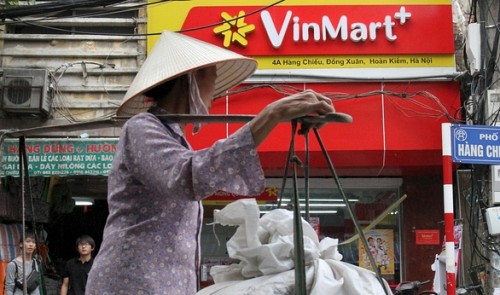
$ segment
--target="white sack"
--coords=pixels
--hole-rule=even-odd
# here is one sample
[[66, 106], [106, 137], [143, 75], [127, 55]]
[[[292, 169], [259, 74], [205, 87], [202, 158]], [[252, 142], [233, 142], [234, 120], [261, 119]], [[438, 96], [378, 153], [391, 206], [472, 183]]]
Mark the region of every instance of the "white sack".
[[[223, 225], [235, 225], [239, 226], [235, 233], [227, 243], [228, 255], [241, 263], [227, 266], [212, 266], [210, 273], [214, 280], [215, 284], [199, 291], [196, 295], [224, 295], [247, 294], [257, 295], [286, 294], [294, 294], [295, 283], [293, 225], [293, 212], [282, 209], [276, 209], [264, 215], [259, 220], [259, 209], [255, 199], [241, 199], [230, 204], [221, 210], [214, 210], [214, 222]], [[340, 295], [353, 295], [357, 294], [370, 295], [386, 295], [374, 272], [341, 261], [342, 255], [337, 251], [338, 239], [326, 238], [319, 242], [317, 235], [310, 224], [302, 219], [306, 275], [306, 286], [308, 294], [313, 295], [333, 294]], [[388, 294], [391, 294], [388, 284], [384, 281]]]

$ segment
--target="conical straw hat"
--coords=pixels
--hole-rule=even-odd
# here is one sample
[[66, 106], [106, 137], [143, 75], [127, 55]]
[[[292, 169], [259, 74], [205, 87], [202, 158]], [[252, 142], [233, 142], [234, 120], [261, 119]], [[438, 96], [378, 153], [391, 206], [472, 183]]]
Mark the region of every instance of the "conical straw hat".
[[217, 77], [215, 83], [215, 90], [214, 97], [220, 96], [227, 90], [237, 85], [253, 74], [256, 69], [257, 64], [255, 60], [211, 44], [182, 34], [169, 31], [164, 31], [137, 74], [125, 95], [122, 102], [117, 111], [117, 116], [131, 116], [147, 110], [152, 104], [151, 100], [142, 94], [150, 89], [167, 81], [191, 71], [209, 66], [216, 65], [217, 69]]

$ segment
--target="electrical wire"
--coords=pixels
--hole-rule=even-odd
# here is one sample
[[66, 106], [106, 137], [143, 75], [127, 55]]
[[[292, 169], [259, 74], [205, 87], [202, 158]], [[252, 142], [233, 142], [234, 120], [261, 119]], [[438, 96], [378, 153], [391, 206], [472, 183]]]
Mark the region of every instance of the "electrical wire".
[[34, 5], [30, 5], [11, 8], [4, 9], [0, 10], [0, 19], [4, 20], [13, 18], [22, 17], [39, 14], [55, 12], [60, 11], [77, 8], [86, 8], [91, 7], [106, 6], [126, 1], [122, 0], [74, 0], [72, 1], [62, 0], [54, 3], [45, 3]]
[[[142, 33], [122, 34], [115, 32], [106, 33], [102, 32], [93, 32], [72, 30], [64, 29], [51, 26], [47, 26], [40, 24], [36, 24], [31, 21], [27, 21], [17, 20], [17, 22], [23, 23], [30, 26], [43, 28], [61, 32], [65, 33], [76, 34], [88, 35], [121, 36], [142, 37], [153, 36], [157, 36], [162, 34], [162, 32]], [[257, 8], [257, 9], [250, 12], [242, 15], [236, 16], [229, 20], [224, 20], [219, 22], [207, 24], [202, 26], [190, 28], [186, 28], [182, 30], [176, 31], [177, 32], [182, 33], [204, 29], [218, 26], [224, 23], [229, 22], [250, 16], [264, 10], [277, 5], [286, 0], [278, 0], [266, 6]], [[138, 5], [137, 8], [140, 8], [144, 6], [149, 5], [157, 4], [163, 2], [170, 2], [174, 0], [166, 0], [164, 1], [159, 1], [152, 3], [147, 3]], [[123, 0], [118, 2], [124, 2]], [[1, 18], [1, 14], [0, 12], [0, 20]]]
[[[499, 75], [498, 61], [499, 61], [498, 47], [500, 32], [498, 24], [500, 17], [500, 8], [494, 14], [492, 9], [493, 1], [490, 1], [491, 6], [488, 6], [486, 1], [481, 1], [473, 0], [471, 3], [471, 12], [468, 19], [470, 23], [482, 20], [482, 36], [488, 36], [486, 30], [488, 21], [492, 21], [495, 25], [491, 27], [496, 29], [494, 37], [491, 44], [489, 38], [482, 38], [482, 56], [484, 56], [483, 69], [478, 73], [466, 81], [471, 84], [468, 89], [464, 87], [464, 97], [468, 99], [470, 95], [469, 103], [472, 109], [467, 115], [469, 120], [475, 125], [483, 125], [487, 124], [496, 125], [499, 118], [500, 110], [490, 110], [488, 98], [488, 90], [492, 89], [499, 79], [494, 77]], [[485, 264], [488, 268], [499, 271], [495, 265], [490, 260], [489, 256], [492, 252], [500, 256], [500, 246], [496, 238], [489, 235], [485, 222], [484, 213], [489, 206], [491, 193], [490, 189], [491, 185], [491, 173], [488, 165], [472, 165], [471, 180], [472, 185], [471, 187], [468, 218], [470, 238], [471, 252], [470, 267], [479, 264]], [[467, 59], [466, 50], [463, 58]], [[486, 113], [487, 108], [490, 113]]]
[[[97, 66], [97, 69], [114, 68], [114, 65], [106, 63], [102, 63], [89, 61], [79, 61], [77, 62], [65, 63], [61, 65], [53, 71], [51, 73], [52, 86], [54, 91], [54, 102], [57, 106], [52, 108], [60, 117], [64, 118], [70, 122], [75, 123], [89, 121], [87, 120], [83, 120], [78, 118], [88, 113], [94, 112], [94, 110], [90, 110], [84, 111], [74, 112], [71, 108], [66, 102], [65, 96], [63, 92], [59, 88], [59, 83], [68, 69], [76, 65], [84, 66], [82, 65], [92, 65]], [[109, 111], [102, 115], [93, 117], [92, 120], [108, 119], [114, 116], [114, 111]], [[104, 90], [107, 94], [106, 85], [102, 84]]]
[[[322, 92], [321, 94], [332, 99], [333, 102], [338, 101], [359, 99], [383, 95], [387, 97], [389, 102], [393, 104], [401, 113], [408, 117], [416, 117], [439, 118], [444, 117], [453, 122], [458, 122], [457, 117], [451, 115], [447, 109], [442, 103], [440, 99], [430, 92], [426, 90], [421, 90], [410, 92], [398, 92], [387, 90], [375, 90], [362, 93], [352, 93], [352, 94], [336, 92]], [[239, 88], [233, 91], [228, 92], [227, 95], [231, 96], [263, 88], [269, 88], [280, 94], [287, 96], [304, 91], [300, 88], [294, 87], [290, 85], [270, 84], [255, 84], [248, 86]]]
[[[176, 1], [177, 0], [161, 0], [156, 2], [146, 1], [148, 2], [140, 1], [122, 1], [119, 3], [106, 6], [109, 8], [119, 8], [111, 11], [101, 9], [93, 11], [89, 11], [85, 10], [85, 12], [77, 15], [66, 16], [66, 15], [43, 16], [43, 17], [34, 18], [27, 20], [19, 19], [13, 19], [6, 21], [0, 23], [4, 25], [13, 25], [21, 23], [26, 23], [55, 20], [71, 17], [72, 18], [102, 17], [103, 16], [118, 14], [122, 14], [125, 12], [133, 11], [134, 12], [141, 8], [152, 6], [156, 5], [160, 3]], [[138, 4], [130, 6], [122, 6], [124, 2], [139, 2]]]

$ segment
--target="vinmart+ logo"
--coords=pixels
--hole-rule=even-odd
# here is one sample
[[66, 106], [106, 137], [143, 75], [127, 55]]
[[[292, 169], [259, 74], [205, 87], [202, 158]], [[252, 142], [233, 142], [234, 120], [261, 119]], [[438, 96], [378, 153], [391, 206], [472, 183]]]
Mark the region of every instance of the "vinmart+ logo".
[[223, 46], [227, 48], [233, 43], [238, 43], [242, 46], [246, 47], [248, 45], [248, 41], [245, 36], [255, 30], [255, 25], [245, 23], [245, 11], [240, 11], [237, 16], [232, 16], [226, 12], [222, 12], [221, 15], [224, 21], [224, 23], [214, 28], [213, 32], [218, 35], [222, 35], [224, 38], [223, 42]]

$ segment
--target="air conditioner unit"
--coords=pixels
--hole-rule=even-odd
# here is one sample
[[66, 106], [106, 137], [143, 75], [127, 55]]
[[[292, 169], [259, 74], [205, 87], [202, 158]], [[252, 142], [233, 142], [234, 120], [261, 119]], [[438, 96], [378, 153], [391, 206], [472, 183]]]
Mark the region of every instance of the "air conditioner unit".
[[3, 68], [3, 80], [1, 86], [2, 92], [1, 107], [4, 112], [18, 114], [32, 114], [45, 116], [49, 114], [51, 108], [52, 98], [49, 87], [49, 80], [48, 71], [44, 69], [16, 68]]

